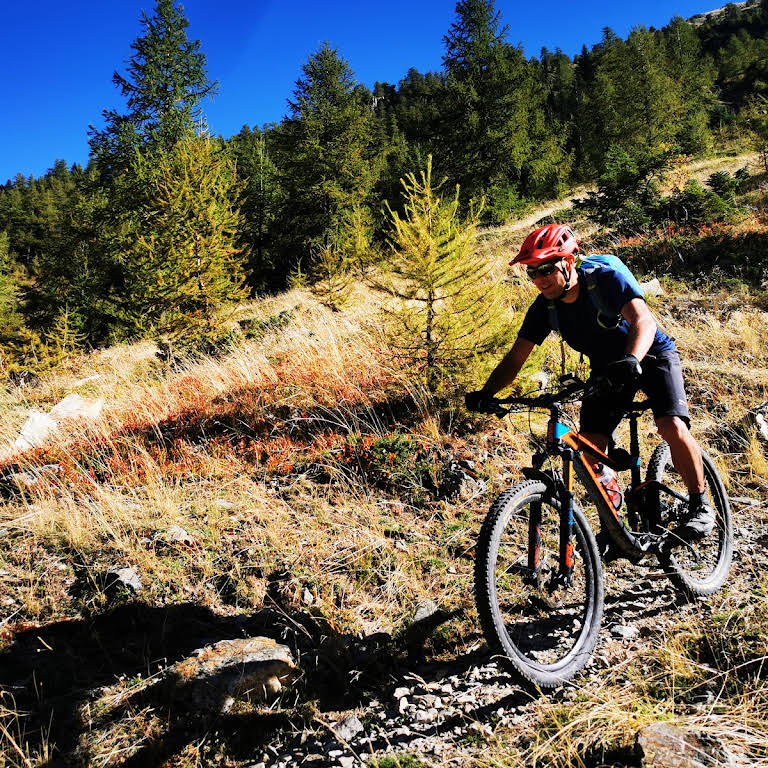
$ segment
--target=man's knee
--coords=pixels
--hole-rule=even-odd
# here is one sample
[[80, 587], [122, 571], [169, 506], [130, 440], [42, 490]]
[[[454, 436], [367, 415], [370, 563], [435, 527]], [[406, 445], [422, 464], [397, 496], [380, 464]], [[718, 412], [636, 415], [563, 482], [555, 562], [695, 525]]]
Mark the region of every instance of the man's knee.
[[684, 420], [677, 416], [663, 416], [656, 420], [657, 428], [661, 437], [668, 443], [674, 443], [687, 442], [690, 438], [690, 432], [688, 427]]

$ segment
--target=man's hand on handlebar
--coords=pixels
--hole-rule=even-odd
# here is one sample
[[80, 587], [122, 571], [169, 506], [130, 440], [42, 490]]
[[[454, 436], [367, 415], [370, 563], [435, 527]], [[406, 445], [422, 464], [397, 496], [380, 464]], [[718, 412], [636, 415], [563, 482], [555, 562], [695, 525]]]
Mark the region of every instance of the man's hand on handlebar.
[[605, 368], [603, 376], [616, 391], [624, 391], [637, 388], [642, 370], [639, 360], [634, 355], [628, 354], [622, 358], [608, 364]]
[[499, 406], [496, 402], [492, 394], [486, 390], [480, 390], [465, 393], [465, 405], [467, 410], [476, 412], [493, 414], [497, 412]]

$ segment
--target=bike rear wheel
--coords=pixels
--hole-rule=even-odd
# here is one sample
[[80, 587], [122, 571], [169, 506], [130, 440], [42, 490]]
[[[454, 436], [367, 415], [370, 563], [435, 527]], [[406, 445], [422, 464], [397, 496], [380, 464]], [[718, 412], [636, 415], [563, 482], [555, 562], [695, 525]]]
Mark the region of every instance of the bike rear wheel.
[[[661, 565], [671, 580], [682, 592], [691, 597], [712, 594], [723, 586], [730, 570], [733, 550], [733, 535], [730, 505], [726, 491], [713, 463], [707, 455], [703, 454], [705, 478], [716, 517], [715, 527], [711, 534], [699, 541], [687, 542], [676, 542], [672, 539], [670, 549], [660, 556]], [[667, 443], [661, 443], [654, 451], [648, 465], [647, 480], [655, 480], [686, 496], [688, 491], [680, 476], [672, 465], [670, 449]], [[688, 508], [688, 504], [661, 492], [651, 492], [647, 500], [650, 512], [657, 517], [657, 525], [673, 531]]]
[[[573, 531], [574, 561], [572, 582], [569, 587], [558, 583], [560, 520], [559, 504], [545, 484], [537, 481], [526, 481], [502, 493], [492, 506], [484, 522], [477, 544], [475, 568], [475, 598], [482, 629], [492, 651], [500, 655], [501, 662], [521, 680], [545, 688], [552, 688], [569, 680], [587, 663], [597, 641], [603, 612], [603, 583], [601, 566], [593, 534], [581, 510], [575, 506]], [[532, 516], [541, 520], [537, 569], [531, 569], [529, 525]]]

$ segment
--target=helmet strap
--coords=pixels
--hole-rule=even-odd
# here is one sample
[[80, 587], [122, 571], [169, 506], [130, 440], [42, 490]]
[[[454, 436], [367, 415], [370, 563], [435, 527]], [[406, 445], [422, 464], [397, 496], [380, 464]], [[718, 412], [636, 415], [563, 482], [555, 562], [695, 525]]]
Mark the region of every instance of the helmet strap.
[[571, 279], [571, 265], [569, 265], [568, 260], [564, 259], [564, 264], [561, 268], [563, 275], [565, 279], [565, 284], [563, 290], [559, 296], [554, 300], [561, 300], [565, 296], [568, 291], [570, 287]]

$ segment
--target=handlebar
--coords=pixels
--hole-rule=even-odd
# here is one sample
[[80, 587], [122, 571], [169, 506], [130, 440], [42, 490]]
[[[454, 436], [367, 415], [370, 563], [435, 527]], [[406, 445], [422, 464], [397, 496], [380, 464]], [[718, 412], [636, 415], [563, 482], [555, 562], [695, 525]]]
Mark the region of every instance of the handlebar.
[[[520, 406], [531, 409], [549, 409], [558, 404], [565, 402], [586, 391], [596, 389], [592, 386], [587, 386], [585, 382], [576, 380], [556, 392], [544, 393], [533, 397], [529, 396], [513, 396], [505, 398], [492, 398], [491, 402], [494, 407], [492, 412], [496, 415], [502, 416], [519, 410], [514, 406]], [[506, 408], [503, 406], [511, 406]]]
[[[563, 403], [575, 399], [580, 395], [597, 395], [606, 393], [610, 391], [610, 384], [604, 379], [599, 379], [589, 382], [585, 382], [573, 376], [569, 375], [561, 378], [561, 390], [554, 392], [541, 394], [534, 397], [526, 396], [513, 396], [505, 398], [491, 398], [489, 402], [490, 407], [487, 412], [501, 417], [517, 411], [516, 405], [531, 409], [550, 409]], [[650, 407], [650, 400], [632, 402], [626, 410], [627, 415], [634, 412], [640, 413]]]

